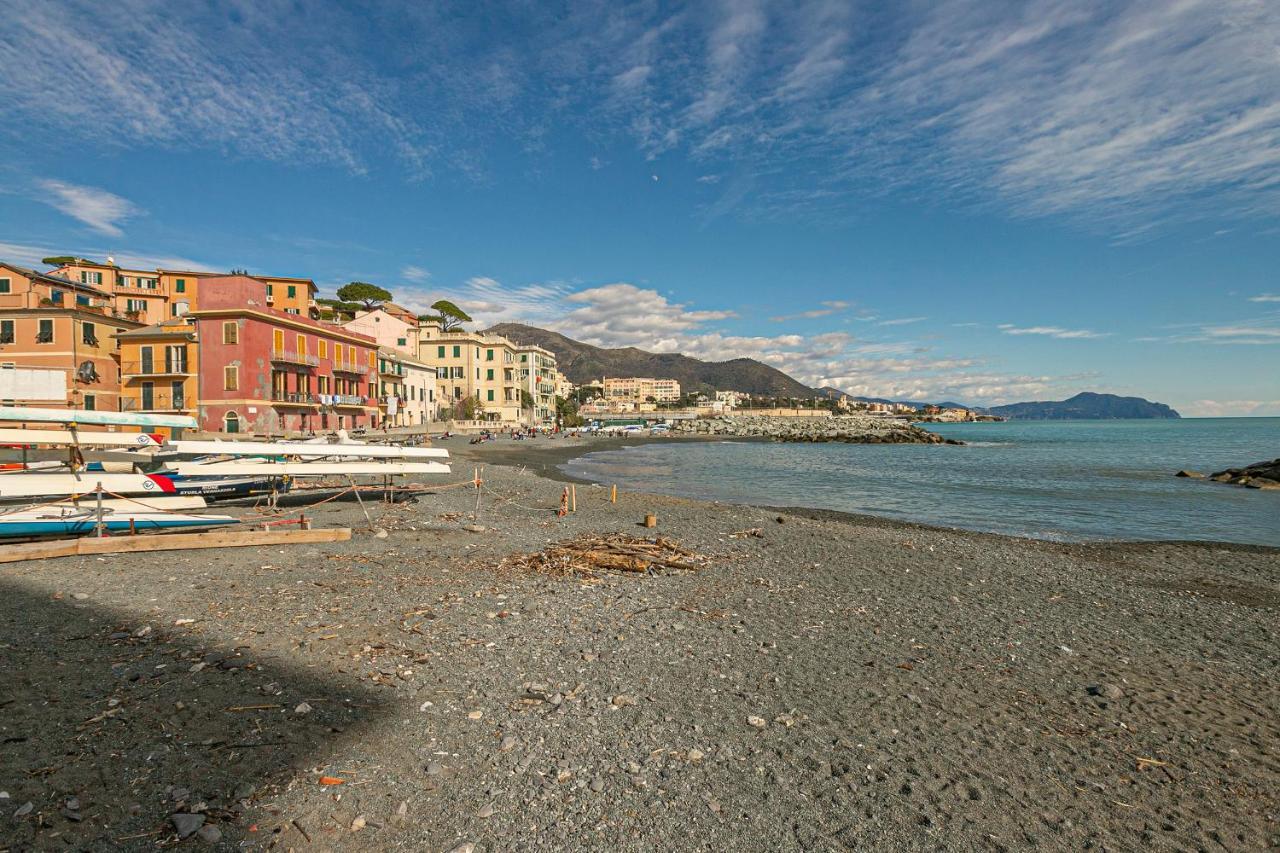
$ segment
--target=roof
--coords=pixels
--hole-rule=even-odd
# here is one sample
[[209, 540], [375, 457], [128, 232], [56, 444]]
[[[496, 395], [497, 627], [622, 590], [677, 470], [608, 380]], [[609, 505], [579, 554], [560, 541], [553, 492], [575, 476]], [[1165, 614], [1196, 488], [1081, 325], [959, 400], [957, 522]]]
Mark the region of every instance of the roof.
[[141, 338], [154, 339], [159, 338], [191, 340], [195, 340], [195, 329], [182, 329], [175, 327], [170, 323], [161, 322], [114, 335], [118, 339], [136, 339]]
[[81, 282], [77, 282], [69, 278], [42, 272], [6, 262], [0, 260], [0, 267], [5, 267], [28, 278], [50, 284], [89, 292], [104, 298], [111, 298], [111, 293]]

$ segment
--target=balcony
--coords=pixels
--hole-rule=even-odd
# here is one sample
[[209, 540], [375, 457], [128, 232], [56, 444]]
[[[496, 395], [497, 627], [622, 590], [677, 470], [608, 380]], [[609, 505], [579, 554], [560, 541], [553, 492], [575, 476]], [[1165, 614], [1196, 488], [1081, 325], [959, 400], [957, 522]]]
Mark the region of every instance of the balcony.
[[362, 380], [367, 381], [369, 376], [368, 371], [364, 368], [356, 366], [352, 364], [343, 365], [339, 364], [333, 364], [332, 371], [336, 374], [340, 373], [346, 375], [354, 376], [358, 377]]
[[319, 361], [318, 357], [305, 353], [287, 350], [274, 350], [270, 359], [274, 362], [313, 367], [318, 365]]
[[148, 376], [181, 376], [192, 375], [194, 371], [186, 360], [180, 359], [176, 360], [123, 362], [121, 366], [121, 374], [125, 377]]
[[369, 404], [369, 398], [361, 395], [335, 395], [333, 398], [333, 406], [338, 407], [363, 407]]
[[272, 395], [272, 404], [279, 406], [293, 406], [312, 407], [318, 404], [318, 398], [313, 394], [306, 392], [293, 392], [275, 391]]
[[183, 394], [176, 394], [158, 393], [148, 394], [144, 392], [140, 397], [133, 397], [125, 396], [121, 397], [121, 410], [127, 412], [179, 412], [188, 410], [188, 402]]

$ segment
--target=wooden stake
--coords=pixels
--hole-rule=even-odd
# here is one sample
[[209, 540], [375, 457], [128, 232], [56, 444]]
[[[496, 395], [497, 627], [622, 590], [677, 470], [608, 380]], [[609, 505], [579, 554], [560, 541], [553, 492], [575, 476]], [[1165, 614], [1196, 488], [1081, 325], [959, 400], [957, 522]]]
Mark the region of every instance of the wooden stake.
[[355, 494], [371, 531], [374, 527], [371, 518], [360, 494], [360, 489], [355, 483], [353, 477], [349, 475], [348, 479]]
[[644, 519], [643, 526], [647, 528], [656, 528], [657, 524], [657, 518], [655, 514], [650, 513], [645, 515]]
[[618, 485], [614, 484], [611, 489], [611, 493], [610, 502], [616, 504], [617, 500], [617, 486]]
[[570, 486], [570, 512], [576, 512], [576, 484]]

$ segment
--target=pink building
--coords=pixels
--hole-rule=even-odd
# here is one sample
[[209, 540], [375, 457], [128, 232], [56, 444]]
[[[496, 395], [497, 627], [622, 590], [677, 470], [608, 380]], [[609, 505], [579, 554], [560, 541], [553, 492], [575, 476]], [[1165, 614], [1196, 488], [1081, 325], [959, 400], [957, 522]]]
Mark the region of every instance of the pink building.
[[191, 313], [199, 344], [198, 420], [204, 430], [233, 433], [285, 433], [376, 426], [380, 418], [377, 400], [377, 344], [374, 338], [269, 307], [266, 283], [249, 276], [200, 277], [200, 309]]

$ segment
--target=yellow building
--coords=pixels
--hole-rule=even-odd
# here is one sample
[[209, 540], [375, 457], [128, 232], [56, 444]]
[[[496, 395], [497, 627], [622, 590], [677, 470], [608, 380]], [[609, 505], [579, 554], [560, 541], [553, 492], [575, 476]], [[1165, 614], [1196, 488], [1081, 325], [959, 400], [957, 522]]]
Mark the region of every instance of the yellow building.
[[149, 412], [196, 415], [198, 404], [199, 347], [195, 328], [184, 316], [164, 322], [116, 334], [120, 348], [121, 410], [129, 412]]
[[680, 384], [677, 380], [645, 377], [623, 377], [619, 378], [603, 378], [600, 383], [605, 400], [609, 402], [648, 403], [663, 403], [679, 401], [681, 394]]
[[436, 368], [437, 377], [436, 397], [440, 419], [462, 419], [467, 398], [474, 400], [475, 419], [510, 424], [526, 423], [529, 416], [522, 410], [521, 383], [516, 345], [503, 337], [462, 330], [441, 331], [438, 323], [426, 321], [419, 328], [419, 361]]

